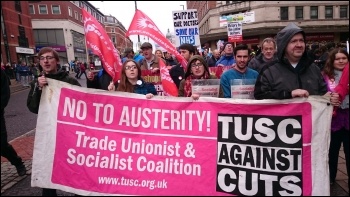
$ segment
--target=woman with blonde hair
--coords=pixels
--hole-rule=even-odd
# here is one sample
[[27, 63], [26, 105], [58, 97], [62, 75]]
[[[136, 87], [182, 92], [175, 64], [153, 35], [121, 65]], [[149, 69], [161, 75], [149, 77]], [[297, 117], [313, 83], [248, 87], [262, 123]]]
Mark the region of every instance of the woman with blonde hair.
[[155, 53], [155, 55], [159, 58], [165, 59], [164, 56], [163, 52], [160, 50], [156, 50]]
[[[134, 60], [128, 59], [123, 64], [119, 83], [117, 85], [116, 91], [120, 91], [125, 92], [141, 94], [146, 95], [146, 98], [151, 99], [154, 95], [158, 95], [154, 85], [150, 83], [145, 82], [142, 78], [141, 75], [141, 69], [139, 65]], [[110, 91], [115, 90], [115, 86], [113, 82], [112, 81], [108, 87], [109, 92]]]

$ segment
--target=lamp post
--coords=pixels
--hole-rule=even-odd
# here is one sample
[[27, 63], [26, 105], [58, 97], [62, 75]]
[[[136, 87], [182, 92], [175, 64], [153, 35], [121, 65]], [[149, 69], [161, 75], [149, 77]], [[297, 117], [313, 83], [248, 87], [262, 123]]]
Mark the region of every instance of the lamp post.
[[[138, 2], [134, 1], [135, 5], [135, 13], [137, 9], [137, 3]], [[140, 44], [140, 35], [138, 35], [138, 44]]]

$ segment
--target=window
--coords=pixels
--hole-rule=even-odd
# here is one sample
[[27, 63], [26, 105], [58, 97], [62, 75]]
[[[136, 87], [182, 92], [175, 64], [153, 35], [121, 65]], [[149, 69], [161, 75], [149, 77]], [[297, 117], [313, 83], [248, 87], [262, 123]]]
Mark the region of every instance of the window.
[[35, 12], [34, 5], [29, 5], [29, 13], [31, 14], [35, 14]]
[[21, 1], [15, 1], [15, 10], [19, 12], [23, 12], [21, 10]]
[[106, 17], [106, 22], [113, 23], [114, 23], [114, 18], [112, 17], [108, 17], [110, 16]]
[[83, 17], [81, 13], [80, 16], [80, 21], [83, 22]]
[[39, 14], [48, 14], [47, 7], [46, 5], [39, 5]]
[[281, 7], [280, 10], [280, 19], [283, 20], [289, 20], [288, 12], [290, 10], [288, 8], [290, 7]]
[[111, 37], [112, 43], [116, 43], [116, 38], [117, 37], [113, 36]]
[[226, 1], [226, 4], [230, 4], [231, 2], [230, 1]]
[[318, 19], [318, 6], [311, 6], [310, 9], [310, 18], [313, 19]]
[[73, 17], [72, 16], [72, 10], [69, 6], [68, 9], [69, 16]]
[[22, 26], [18, 26], [19, 34], [18, 38], [18, 42], [19, 46], [24, 47], [29, 47], [28, 39], [26, 38], [25, 33], [25, 28]]
[[298, 20], [303, 19], [303, 6], [296, 6], [295, 10], [296, 12], [295, 14], [296, 16], [297, 21], [298, 19], [300, 19]]
[[79, 20], [77, 19], [80, 19], [78, 17], [78, 13], [79, 12], [75, 11], [75, 19]]
[[112, 34], [113, 33], [115, 32], [115, 28], [112, 27], [111, 30]]
[[19, 21], [19, 25], [20, 23], [22, 26], [21, 14], [18, 14]]
[[58, 5], [52, 5], [52, 14], [61, 14], [60, 10], [60, 6]]
[[332, 19], [333, 17], [333, 6], [325, 6], [325, 18], [328, 19]]
[[348, 18], [348, 6], [346, 5], [341, 5], [340, 8], [340, 18]]

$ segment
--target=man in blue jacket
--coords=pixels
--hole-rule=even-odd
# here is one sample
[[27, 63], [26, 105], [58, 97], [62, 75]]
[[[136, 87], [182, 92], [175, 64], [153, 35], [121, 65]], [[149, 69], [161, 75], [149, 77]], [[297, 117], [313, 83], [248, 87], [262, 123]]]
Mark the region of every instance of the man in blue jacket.
[[225, 55], [224, 55], [216, 62], [216, 66], [231, 66], [236, 63], [235, 58], [234, 60], [233, 48], [234, 50], [232, 43], [228, 42], [226, 42], [223, 47], [223, 52], [224, 50]]

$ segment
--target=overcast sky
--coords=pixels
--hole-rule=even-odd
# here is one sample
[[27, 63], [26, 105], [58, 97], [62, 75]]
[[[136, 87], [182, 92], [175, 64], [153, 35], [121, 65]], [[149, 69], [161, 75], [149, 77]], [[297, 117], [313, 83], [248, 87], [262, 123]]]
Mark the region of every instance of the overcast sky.
[[[173, 20], [172, 15], [172, 11], [182, 10], [182, 5], [185, 7], [183, 8], [187, 10], [186, 1], [161, 1], [157, 2], [153, 1], [137, 1], [137, 8], [146, 14], [156, 24], [160, 31], [162, 31], [165, 35], [169, 27], [170, 32], [174, 32]], [[127, 31], [129, 27], [135, 12], [135, 5], [134, 1], [88, 1], [106, 15], [110, 14], [118, 19], [124, 26]], [[129, 38], [135, 43], [137, 43], [137, 37], [138, 36], [134, 35]], [[148, 40], [143, 40], [143, 36], [141, 36], [141, 42]]]

